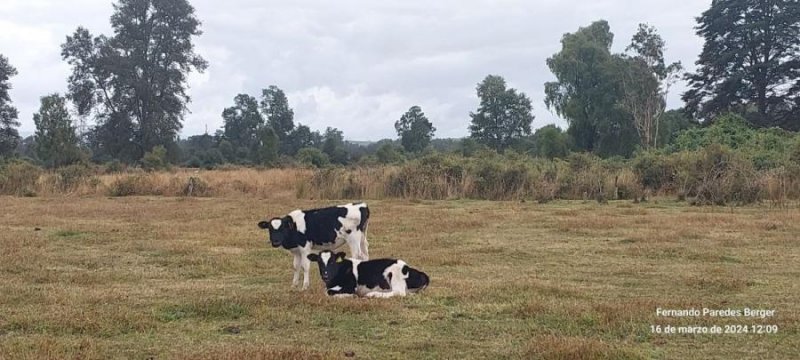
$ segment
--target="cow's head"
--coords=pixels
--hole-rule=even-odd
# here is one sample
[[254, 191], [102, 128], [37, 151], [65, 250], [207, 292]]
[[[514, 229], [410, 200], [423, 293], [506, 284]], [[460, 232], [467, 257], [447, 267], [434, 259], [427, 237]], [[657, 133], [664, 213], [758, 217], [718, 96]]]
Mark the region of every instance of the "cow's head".
[[404, 266], [402, 270], [403, 275], [407, 277], [406, 280], [407, 287], [410, 292], [415, 292], [425, 289], [429, 284], [430, 280], [427, 274], [423, 272], [417, 270], [408, 266]]
[[319, 268], [321, 277], [326, 284], [337, 274], [342, 261], [345, 257], [345, 253], [343, 252], [334, 253], [330, 251], [326, 250], [319, 253], [319, 255], [315, 254], [310, 254], [306, 257], [310, 260], [317, 263]]
[[258, 223], [259, 228], [268, 230], [270, 242], [273, 247], [279, 247], [290, 238], [292, 232], [296, 230], [296, 226], [290, 215], [282, 218], [274, 218], [268, 221], [262, 221]]

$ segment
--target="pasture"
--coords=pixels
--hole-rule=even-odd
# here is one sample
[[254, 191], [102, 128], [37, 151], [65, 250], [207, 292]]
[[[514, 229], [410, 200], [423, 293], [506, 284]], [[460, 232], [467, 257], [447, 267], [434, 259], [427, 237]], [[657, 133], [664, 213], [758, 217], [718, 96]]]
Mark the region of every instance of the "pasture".
[[[327, 299], [315, 266], [309, 292], [290, 291], [291, 257], [287, 251], [270, 248], [257, 221], [295, 209], [322, 206], [341, 202], [296, 200], [292, 194], [277, 194], [267, 198], [246, 197], [204, 198], [146, 197], [115, 198], [91, 197], [0, 198], [0, 359], [74, 358], [79, 359], [133, 358], [138, 359], [302, 359], [306, 358], [411, 359], [478, 359], [529, 358], [556, 359], [791, 358], [800, 350], [800, 302], [800, 212], [796, 209], [693, 207], [665, 200], [641, 204], [564, 201], [541, 204], [529, 202], [369, 200], [372, 213], [369, 236], [371, 258], [397, 256], [431, 275], [431, 287], [418, 296], [388, 299]], [[777, 324], [778, 334], [668, 335], [651, 334], [651, 325], [723, 325], [727, 324]], [[770, 319], [656, 317], [657, 307], [669, 309], [698, 308], [761, 308], [778, 310]]]

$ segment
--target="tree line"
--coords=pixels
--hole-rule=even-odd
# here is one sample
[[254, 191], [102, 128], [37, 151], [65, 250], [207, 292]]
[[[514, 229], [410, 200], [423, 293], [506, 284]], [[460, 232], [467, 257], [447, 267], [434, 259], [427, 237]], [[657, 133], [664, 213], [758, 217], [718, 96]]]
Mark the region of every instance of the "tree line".
[[[791, 131], [800, 131], [800, 3], [792, 1], [719, 0], [697, 18], [697, 33], [705, 42], [694, 73], [685, 73], [682, 64], [665, 60], [666, 42], [654, 27], [641, 23], [622, 54], [610, 51], [615, 38], [607, 21], [599, 20], [561, 37], [561, 49], [545, 61], [557, 80], [544, 84], [545, 106], [568, 122], [565, 131], [553, 125], [531, 129], [533, 104], [526, 94], [509, 86], [501, 75], [489, 75], [476, 85], [478, 107], [469, 114], [469, 136], [464, 139], [434, 139], [436, 128], [420, 106], [413, 105], [393, 124], [398, 137], [365, 145], [345, 141], [343, 131], [330, 127], [321, 132], [296, 122], [286, 92], [273, 84], [255, 95], [239, 93], [221, 113], [223, 127], [210, 134], [178, 138], [190, 100], [187, 90], [187, 76], [191, 71], [203, 72], [209, 65], [195, 50], [193, 40], [202, 35], [201, 23], [189, 1], [118, 0], [110, 19], [113, 35], [95, 35], [79, 26], [60, 47], [63, 60], [72, 67], [66, 93], [42, 96], [40, 109], [33, 117], [37, 133], [23, 140], [18, 133], [18, 113], [10, 100], [11, 78], [18, 73], [6, 57], [0, 55], [0, 154], [1, 158], [24, 157], [52, 168], [80, 162], [117, 162], [129, 164], [177, 164], [196, 167], [209, 167], [227, 163], [246, 165], [277, 166], [297, 163], [320, 167], [330, 164], [392, 163], [432, 151], [459, 151], [466, 155], [480, 150], [511, 151], [549, 158], [564, 157], [571, 152], [588, 152], [604, 157], [631, 157], [637, 149], [650, 150], [674, 146], [679, 135], [689, 129], [705, 127], [729, 112], [741, 115], [750, 127], [775, 127]], [[673, 84], [683, 78], [690, 87], [682, 96], [684, 107], [667, 111], [666, 99]]]

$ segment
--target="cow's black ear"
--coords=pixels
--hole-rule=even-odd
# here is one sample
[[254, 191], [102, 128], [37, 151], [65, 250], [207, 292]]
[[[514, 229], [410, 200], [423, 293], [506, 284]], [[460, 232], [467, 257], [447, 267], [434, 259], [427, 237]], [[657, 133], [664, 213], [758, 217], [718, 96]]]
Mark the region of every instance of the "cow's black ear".
[[258, 227], [262, 229], [266, 229], [270, 226], [268, 221], [262, 221], [258, 223]]
[[335, 255], [337, 259], [344, 260], [346, 255], [346, 253], [344, 252], [337, 252], [339, 253], [335, 253], [337, 254]]
[[316, 254], [312, 254], [314, 253], [307, 255], [307, 258], [311, 261], [317, 262], [319, 260], [319, 256]]

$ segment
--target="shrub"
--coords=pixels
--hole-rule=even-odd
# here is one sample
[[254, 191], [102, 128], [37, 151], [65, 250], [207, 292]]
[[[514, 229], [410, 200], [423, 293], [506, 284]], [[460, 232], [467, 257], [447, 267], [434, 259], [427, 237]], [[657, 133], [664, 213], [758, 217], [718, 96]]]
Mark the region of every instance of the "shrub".
[[319, 168], [329, 165], [330, 161], [328, 155], [324, 153], [320, 150], [316, 148], [307, 147], [299, 150], [296, 156], [297, 161], [302, 164]]
[[461, 192], [465, 169], [463, 158], [459, 159], [449, 155], [433, 154], [405, 164], [398, 171], [389, 178], [386, 187], [386, 194], [392, 197], [434, 199], [445, 199], [458, 196]]
[[169, 164], [167, 160], [167, 152], [164, 146], [159, 145], [155, 147], [149, 152], [145, 153], [143, 157], [140, 161], [143, 169], [147, 171], [164, 170], [169, 169]]
[[789, 165], [800, 166], [800, 135], [796, 135], [791, 144], [787, 153]]
[[560, 193], [562, 197], [570, 199], [582, 199], [586, 200], [591, 199], [604, 200], [606, 196], [606, 186], [608, 174], [600, 158], [595, 155], [587, 153], [572, 153], [566, 158], [569, 165], [568, 171], [561, 185]]
[[713, 144], [700, 151], [693, 164], [689, 164], [691, 173], [696, 185], [694, 190], [695, 198], [693, 203], [700, 205], [723, 205], [730, 204], [741, 205], [753, 203], [761, 200], [760, 179], [752, 164], [748, 159], [724, 146]]
[[183, 195], [186, 196], [198, 196], [196, 197], [209, 196], [210, 194], [210, 187], [206, 181], [199, 177], [192, 176], [188, 179], [186, 184], [183, 189]]
[[120, 161], [115, 159], [109, 162], [105, 163], [105, 173], [108, 174], [120, 173], [124, 171], [127, 167]]
[[[57, 186], [61, 191], [66, 192], [74, 190], [83, 183], [89, 183], [90, 179], [94, 178], [94, 171], [90, 166], [84, 163], [79, 163], [59, 168], [56, 171]], [[96, 183], [95, 181], [90, 183]]]
[[672, 185], [674, 180], [675, 171], [669, 157], [652, 151], [647, 152], [641, 152], [633, 159], [632, 166], [634, 172], [639, 179], [642, 186], [646, 189], [657, 191]]
[[404, 161], [405, 157], [402, 152], [402, 149], [399, 148], [390, 143], [387, 143], [380, 146], [376, 152], [375, 156], [378, 162], [382, 164], [386, 164], [399, 163]]
[[35, 196], [37, 183], [43, 172], [41, 168], [28, 162], [16, 160], [13, 160], [4, 165], [0, 166], [0, 193], [5, 194], [21, 196]]
[[485, 157], [477, 159], [468, 173], [474, 177], [474, 189], [469, 195], [474, 198], [482, 199], [505, 200], [528, 197], [529, 181], [532, 170], [523, 161], [508, 160], [504, 161], [501, 157]]
[[162, 192], [156, 188], [155, 184], [151, 176], [144, 174], [135, 174], [133, 175], [126, 175], [113, 180], [109, 186], [109, 195], [118, 197], [140, 195], [162, 195]]

